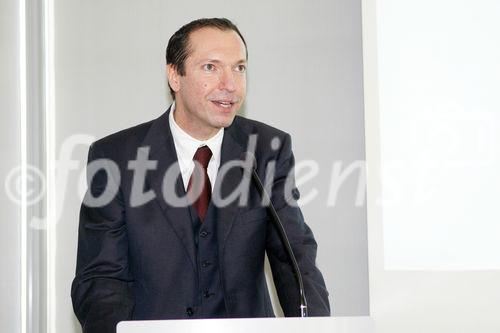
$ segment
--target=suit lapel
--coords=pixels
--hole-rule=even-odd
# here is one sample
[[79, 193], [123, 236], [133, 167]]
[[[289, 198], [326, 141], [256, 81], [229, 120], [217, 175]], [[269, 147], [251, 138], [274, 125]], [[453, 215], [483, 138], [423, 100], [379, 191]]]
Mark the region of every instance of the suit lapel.
[[[191, 218], [186, 199], [185, 204], [173, 206], [168, 203], [165, 199], [162, 186], [167, 187], [167, 191], [174, 191], [177, 197], [185, 197], [185, 192], [184, 187], [180, 173], [177, 156], [169, 124], [169, 109], [161, 116], [153, 122], [150, 129], [143, 142], [142, 146], [150, 147], [150, 160], [157, 161], [157, 166], [156, 170], [152, 170], [147, 173], [146, 181], [154, 191], [158, 202], [166, 218], [183, 244], [194, 270], [196, 271], [196, 253]], [[163, 185], [164, 178], [167, 172], [177, 175], [173, 184], [168, 182], [171, 177], [167, 177], [167, 182]]]
[[[220, 167], [233, 160], [241, 160], [242, 156], [245, 151], [246, 141], [240, 130], [234, 124], [225, 129], [221, 152], [221, 160]], [[225, 244], [239, 210], [238, 200], [234, 200], [230, 204], [225, 207], [219, 207], [217, 210], [217, 235], [219, 255], [222, 260], [222, 256]], [[233, 192], [238, 185], [242, 181], [243, 173], [241, 167], [233, 167], [224, 175], [218, 174], [216, 182], [215, 190], [220, 189], [220, 198], [226, 198], [229, 194]]]

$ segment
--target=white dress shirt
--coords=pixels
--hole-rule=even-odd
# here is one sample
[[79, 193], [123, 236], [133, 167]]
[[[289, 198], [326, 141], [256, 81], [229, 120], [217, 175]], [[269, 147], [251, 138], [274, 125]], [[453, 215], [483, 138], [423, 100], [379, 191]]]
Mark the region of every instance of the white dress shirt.
[[187, 191], [187, 187], [195, 165], [193, 159], [194, 155], [198, 148], [205, 145], [209, 147], [212, 152], [212, 156], [209, 162], [207, 169], [208, 176], [211, 184], [212, 192], [214, 187], [219, 166], [220, 166], [221, 148], [225, 129], [221, 128], [216, 135], [205, 141], [201, 141], [194, 138], [187, 133], [176, 123], [173, 115], [175, 111], [175, 101], [171, 107], [171, 111], [169, 115], [169, 124], [173, 139], [176, 151], [183, 182], [185, 190]]

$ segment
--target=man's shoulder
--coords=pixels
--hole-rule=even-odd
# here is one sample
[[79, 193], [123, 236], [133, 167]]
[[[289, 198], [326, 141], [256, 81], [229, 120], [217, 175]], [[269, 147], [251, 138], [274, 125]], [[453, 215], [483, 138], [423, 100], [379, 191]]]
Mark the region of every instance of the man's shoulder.
[[124, 152], [128, 150], [135, 151], [140, 146], [152, 125], [155, 120], [150, 120], [150, 121], [139, 124], [119, 131], [108, 135], [96, 141], [92, 144], [92, 148], [106, 155], [112, 154], [113, 155], [119, 151]]
[[242, 131], [246, 134], [250, 135], [253, 134], [257, 134], [260, 136], [273, 138], [276, 137], [282, 137], [290, 135], [286, 132], [270, 125], [259, 121], [240, 116], [236, 116], [234, 120], [234, 124]]

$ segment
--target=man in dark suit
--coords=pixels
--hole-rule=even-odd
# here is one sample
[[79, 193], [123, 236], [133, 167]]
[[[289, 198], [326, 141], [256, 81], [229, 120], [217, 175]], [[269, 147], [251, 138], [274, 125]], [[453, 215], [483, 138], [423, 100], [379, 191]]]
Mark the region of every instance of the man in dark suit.
[[85, 333], [114, 332], [116, 324], [121, 320], [244, 317], [263, 317], [274, 316], [266, 284], [264, 270], [264, 255], [268, 255], [280, 303], [286, 316], [298, 316], [300, 312], [298, 284], [283, 244], [258, 191], [239, 163], [250, 150], [255, 157], [253, 167], [268, 186], [272, 201], [283, 223], [302, 274], [310, 316], [330, 316], [328, 295], [323, 278], [315, 264], [317, 244], [296, 203], [299, 196], [293, 177], [294, 159], [289, 135], [270, 126], [234, 115], [245, 99], [247, 53], [245, 41], [236, 27], [227, 19], [200, 19], [185, 25], [171, 37], [167, 49], [167, 67], [169, 84], [175, 103], [157, 119], [114, 134], [95, 142], [90, 148], [88, 166], [89, 189], [81, 208], [76, 276], [72, 286], [73, 307]]

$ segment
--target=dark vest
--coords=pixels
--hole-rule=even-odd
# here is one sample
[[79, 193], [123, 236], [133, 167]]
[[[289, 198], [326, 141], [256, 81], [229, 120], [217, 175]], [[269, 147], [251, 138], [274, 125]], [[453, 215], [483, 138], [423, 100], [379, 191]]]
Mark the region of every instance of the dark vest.
[[217, 228], [217, 208], [210, 202], [203, 224], [201, 223], [194, 208], [190, 206], [190, 210], [197, 253], [197, 263], [199, 284], [198, 297], [199, 306], [194, 316], [196, 318], [222, 318], [227, 317], [227, 313], [224, 300], [224, 291], [221, 282], [221, 278], [219, 266], [218, 253]]

